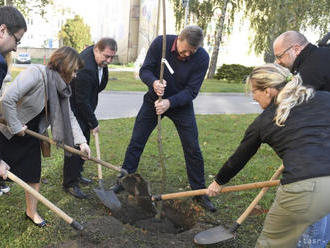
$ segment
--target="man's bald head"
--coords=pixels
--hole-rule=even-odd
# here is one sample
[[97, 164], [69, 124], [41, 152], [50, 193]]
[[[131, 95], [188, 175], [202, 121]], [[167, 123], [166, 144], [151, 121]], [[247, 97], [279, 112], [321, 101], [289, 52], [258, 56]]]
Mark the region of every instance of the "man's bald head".
[[296, 58], [309, 42], [308, 41], [304, 35], [296, 31], [287, 31], [278, 36], [275, 40], [273, 44], [274, 56], [275, 54], [276, 62], [279, 64], [290, 69], [291, 69]]
[[301, 46], [305, 46], [309, 43], [308, 41], [304, 35], [296, 31], [288, 31], [286, 32], [285, 32], [280, 35], [275, 39], [274, 44], [279, 43], [283, 44], [287, 46], [291, 46], [292, 45], [297, 44]]

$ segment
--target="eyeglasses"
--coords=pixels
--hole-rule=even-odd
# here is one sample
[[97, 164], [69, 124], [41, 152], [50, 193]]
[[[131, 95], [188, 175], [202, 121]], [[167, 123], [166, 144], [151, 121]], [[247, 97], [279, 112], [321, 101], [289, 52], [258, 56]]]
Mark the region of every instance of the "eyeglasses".
[[105, 59], [107, 59], [107, 60], [111, 58], [112, 59], [117, 55], [107, 55], [103, 54], [103, 57], [104, 55]]
[[292, 44], [291, 46], [286, 49], [279, 55], [275, 55], [276, 59], [280, 60], [286, 52], [290, 50], [293, 46]]
[[18, 46], [20, 43], [21, 45], [21, 41], [17, 38], [15, 34], [11, 32], [7, 29], [8, 33], [12, 36], [14, 37], [16, 45]]

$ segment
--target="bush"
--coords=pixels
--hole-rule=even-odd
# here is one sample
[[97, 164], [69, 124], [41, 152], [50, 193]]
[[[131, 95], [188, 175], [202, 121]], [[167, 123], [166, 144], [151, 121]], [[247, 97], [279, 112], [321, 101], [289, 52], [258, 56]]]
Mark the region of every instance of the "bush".
[[248, 75], [252, 72], [253, 68], [254, 67], [246, 67], [242, 65], [236, 64], [229, 64], [231, 65], [224, 64], [218, 69], [216, 74], [215, 77], [217, 80], [222, 79], [227, 80], [233, 83], [245, 83], [245, 80]]

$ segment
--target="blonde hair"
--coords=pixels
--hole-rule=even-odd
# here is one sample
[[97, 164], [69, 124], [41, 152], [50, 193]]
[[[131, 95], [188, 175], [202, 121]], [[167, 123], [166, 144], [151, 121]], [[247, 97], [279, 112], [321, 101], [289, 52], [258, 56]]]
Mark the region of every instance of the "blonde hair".
[[274, 119], [277, 126], [283, 126], [289, 115], [292, 108], [310, 99], [314, 96], [314, 89], [302, 85], [302, 80], [299, 74], [294, 76], [290, 72], [289, 70], [277, 64], [266, 64], [262, 66], [255, 67], [247, 79], [247, 84], [251, 86], [252, 82], [255, 89], [263, 91], [268, 88], [274, 88], [279, 91], [278, 95], [274, 99], [277, 105], [276, 113]]

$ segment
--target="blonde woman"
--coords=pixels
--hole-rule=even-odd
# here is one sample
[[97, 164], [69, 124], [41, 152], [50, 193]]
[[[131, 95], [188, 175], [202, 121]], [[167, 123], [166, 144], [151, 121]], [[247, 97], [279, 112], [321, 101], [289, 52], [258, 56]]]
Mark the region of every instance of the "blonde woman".
[[[4, 117], [8, 126], [0, 126], [0, 149], [3, 155], [2, 159], [9, 165], [11, 171], [39, 192], [40, 185], [41, 163], [40, 144], [38, 139], [24, 134], [27, 128], [42, 134], [50, 124], [53, 137], [56, 141], [72, 146], [77, 144], [82, 151], [86, 153], [86, 157], [90, 157], [90, 149], [75, 117], [70, 108], [69, 99], [71, 93], [70, 82], [75, 76], [77, 70], [83, 66], [82, 62], [77, 51], [70, 47], [61, 47], [53, 53], [47, 66], [37, 65], [31, 66], [17, 76], [13, 83], [9, 86], [4, 95], [1, 103]], [[42, 227], [46, 226], [46, 221], [37, 213], [37, 200], [29, 193], [25, 191], [26, 201], [26, 217], [36, 225]]]
[[330, 92], [315, 91], [302, 85], [302, 81], [299, 75], [294, 76], [286, 69], [276, 64], [267, 64], [255, 68], [246, 81], [250, 86], [254, 98], [264, 110], [247, 129], [245, 135], [238, 148], [222, 167], [208, 188], [208, 195], [213, 196], [219, 193], [222, 185], [226, 183], [239, 172], [257, 151], [262, 143], [270, 145], [282, 160], [285, 167], [275, 200], [266, 218], [262, 232], [257, 242], [256, 247], [288, 248], [295, 247], [301, 235], [307, 227], [330, 212], [330, 203], [328, 199], [330, 192], [330, 157], [329, 153], [330, 147]]

